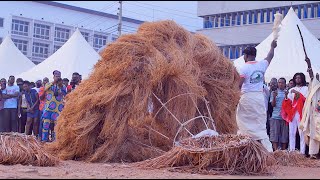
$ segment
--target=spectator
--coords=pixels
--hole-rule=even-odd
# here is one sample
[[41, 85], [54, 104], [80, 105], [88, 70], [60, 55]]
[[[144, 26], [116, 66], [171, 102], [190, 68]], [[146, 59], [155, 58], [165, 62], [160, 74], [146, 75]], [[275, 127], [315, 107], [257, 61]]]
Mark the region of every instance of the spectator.
[[3, 97], [2, 92], [5, 91], [6, 87], [6, 83], [2, 83], [1, 81], [0, 86], [1, 84], [0, 97], [0, 132], [5, 132], [4, 126], [5, 128], [4, 120], [5, 122], [4, 117], [4, 105], [5, 99]]
[[276, 78], [272, 78], [270, 81], [269, 86], [269, 94], [267, 102], [268, 102], [267, 107], [267, 123], [266, 125], [267, 129], [267, 133], [270, 138], [270, 124], [269, 120], [272, 115], [273, 110], [273, 106], [271, 104], [270, 99], [271, 93], [272, 91], [276, 91], [278, 87], [277, 83], [278, 83]]
[[43, 80], [43, 84], [41, 88], [40, 86], [39, 93], [39, 102], [40, 100], [39, 109], [40, 113], [39, 114], [39, 135], [41, 141], [42, 135], [42, 124], [43, 126], [42, 120], [42, 116], [45, 108], [46, 98], [46, 94], [44, 90], [47, 83], [49, 83], [49, 80], [46, 76]]
[[32, 89], [36, 87], [35, 83], [33, 82], [29, 82], [31, 83], [31, 87]]
[[63, 81], [63, 83], [66, 87], [69, 86], [69, 79], [68, 78], [64, 78]]
[[42, 88], [42, 80], [37, 80], [35, 85], [37, 86], [31, 89], [35, 89], [37, 92], [38, 94], [41, 86]]
[[69, 86], [67, 87], [68, 93], [72, 91], [79, 85], [80, 81], [80, 77], [79, 73], [75, 72], [72, 74], [72, 79]]
[[23, 79], [21, 78], [17, 78], [16, 83], [19, 87], [20, 89], [20, 93], [23, 89]]
[[6, 99], [4, 103], [4, 116], [5, 132], [17, 132], [18, 130], [18, 113], [17, 115], [18, 101], [19, 93], [20, 91], [18, 86], [14, 85], [15, 79], [14, 75], [9, 77], [8, 85], [5, 90], [5, 94], [3, 94], [3, 97]]
[[283, 102], [282, 111], [283, 109], [284, 115], [282, 116], [289, 124], [289, 151], [294, 151], [296, 148], [296, 137], [297, 129], [299, 130], [300, 142], [300, 152], [301, 154], [305, 154], [306, 146], [304, 138], [302, 131], [298, 129], [299, 122], [301, 121], [302, 115], [303, 106], [308, 93], [308, 87], [306, 86], [306, 82], [305, 75], [302, 73], [296, 73], [293, 78], [296, 86], [290, 89], [287, 93], [284, 101]]
[[295, 80], [291, 79], [288, 84], [288, 90], [294, 87], [295, 85], [294, 81]]
[[20, 88], [20, 93], [18, 103], [18, 132], [23, 133], [25, 133], [25, 129], [27, 118], [27, 102], [25, 94], [24, 93], [23, 84], [24, 83], [19, 81], [19, 84], [17, 84], [23, 88], [21, 90]]
[[4, 79], [3, 77], [0, 81], [1, 84], [5, 84], [6, 86], [7, 82], [5, 78]]
[[63, 85], [61, 77], [61, 72], [56, 70], [53, 73], [54, 77], [54, 81], [52, 83], [48, 83], [45, 87], [45, 91], [47, 95], [45, 109], [43, 115], [43, 121], [42, 130], [43, 128], [42, 135], [42, 141], [44, 141], [48, 142], [49, 140], [49, 135], [51, 135], [51, 141], [54, 141], [55, 137], [54, 126], [55, 128], [56, 121], [62, 110], [64, 106], [63, 99], [65, 97], [66, 93], [66, 87]]
[[[31, 83], [28, 81], [24, 81], [23, 85], [24, 91], [24, 93], [26, 97], [27, 103], [27, 116], [26, 129], [26, 133], [27, 135], [31, 135], [33, 131], [33, 135], [37, 137], [38, 137], [39, 131], [39, 97], [37, 92], [35, 89], [31, 89]], [[31, 128], [32, 125], [32, 130]]]
[[281, 144], [281, 149], [283, 150], [287, 149], [288, 144], [289, 140], [288, 134], [289, 132], [289, 127], [286, 122], [281, 116], [282, 103], [285, 97], [286, 91], [286, 81], [283, 77], [278, 80], [278, 89], [273, 91], [272, 91], [270, 100], [272, 107], [273, 105], [273, 110], [272, 115], [269, 121], [270, 123], [270, 141], [272, 142], [273, 148], [274, 151], [278, 149], [278, 146], [280, 142]]

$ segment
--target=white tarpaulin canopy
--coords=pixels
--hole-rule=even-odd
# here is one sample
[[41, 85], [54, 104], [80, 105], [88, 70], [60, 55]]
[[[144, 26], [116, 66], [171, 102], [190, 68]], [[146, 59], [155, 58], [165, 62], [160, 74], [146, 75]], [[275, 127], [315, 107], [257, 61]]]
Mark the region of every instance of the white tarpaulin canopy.
[[88, 43], [83, 37], [78, 29], [77, 29], [66, 43], [59, 49], [53, 54], [41, 63], [35, 67], [25, 72], [18, 75], [20, 77], [27, 80], [31, 81], [35, 81], [39, 79], [43, 79], [45, 76], [52, 80], [54, 70], [59, 70], [61, 73], [61, 77], [70, 79], [72, 77], [72, 73], [77, 72], [82, 75], [83, 79], [87, 78], [93, 69], [94, 66], [98, 61], [101, 57]]
[[[298, 25], [301, 31], [304, 41], [305, 47], [307, 54], [310, 59], [311, 63], [314, 73], [320, 73], [320, 43], [318, 39], [307, 29], [299, 19], [296, 14], [292, 8], [290, 9], [285, 17], [282, 21], [280, 27], [279, 37], [277, 41], [277, 46], [274, 53], [274, 57], [267, 70], [265, 74], [265, 79], [268, 83], [273, 77], [278, 78], [282, 77], [286, 78], [287, 82], [293, 77], [295, 73], [300, 72], [304, 73], [306, 77], [307, 81], [309, 81], [309, 75], [307, 71], [307, 65], [305, 61], [305, 56], [301, 39], [297, 25]], [[256, 60], [263, 60], [267, 55], [270, 49], [273, 38], [273, 34], [271, 34], [256, 47], [257, 51], [257, 55]], [[242, 55], [241, 57], [235, 60], [234, 64], [238, 69], [245, 63]]]
[[15, 45], [12, 41], [9, 35], [3, 40], [3, 41], [0, 46], [0, 68], [1, 66], [0, 74], [0, 78], [4, 78], [8, 79], [10, 75], [15, 75], [21, 73], [30, 69], [36, 65], [24, 55]]

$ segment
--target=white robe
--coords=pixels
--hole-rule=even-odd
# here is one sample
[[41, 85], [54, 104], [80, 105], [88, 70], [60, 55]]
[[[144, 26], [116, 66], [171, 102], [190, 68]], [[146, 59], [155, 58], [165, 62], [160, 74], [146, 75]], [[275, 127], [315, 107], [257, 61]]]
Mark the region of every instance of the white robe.
[[238, 105], [237, 108], [236, 118], [237, 124], [239, 128], [238, 134], [244, 134], [249, 136], [255, 140], [260, 140], [263, 145], [269, 152], [273, 152], [272, 145], [267, 134], [266, 124], [267, 118], [265, 100], [264, 94], [261, 90], [261, 92], [249, 92], [242, 94]]

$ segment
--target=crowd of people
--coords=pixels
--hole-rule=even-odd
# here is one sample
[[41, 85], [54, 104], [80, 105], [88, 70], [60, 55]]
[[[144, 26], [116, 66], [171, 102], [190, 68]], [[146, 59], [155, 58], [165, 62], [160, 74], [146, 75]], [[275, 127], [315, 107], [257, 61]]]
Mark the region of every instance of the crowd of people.
[[0, 97], [0, 132], [14, 132], [23, 133], [36, 136], [38, 140], [45, 142], [51, 142], [55, 140], [55, 133], [54, 129], [59, 115], [64, 108], [65, 98], [66, 95], [71, 92], [78, 86], [82, 79], [81, 75], [75, 71], [70, 82], [67, 78], [61, 79], [61, 71], [55, 70], [53, 73], [53, 80], [51, 83], [47, 77], [42, 80], [38, 80], [35, 82], [30, 82], [21, 78], [17, 78], [15, 83], [15, 77], [11, 75], [8, 79], [2, 78], [0, 81], [1, 86]]
[[242, 94], [237, 109], [236, 118], [240, 133], [248, 135], [257, 140], [270, 152], [276, 151], [278, 149], [291, 151], [298, 150], [303, 154], [313, 159], [319, 159], [320, 139], [320, 88], [319, 75], [317, 74], [315, 79], [312, 69], [310, 59], [306, 56], [305, 60], [308, 67], [307, 71], [310, 77], [310, 83], [306, 83], [306, 77], [302, 72], [297, 72], [289, 82], [283, 77], [278, 79], [272, 78], [268, 85], [264, 81], [264, 75], [274, 55], [274, 50], [277, 46], [277, 42], [273, 41], [269, 52], [266, 58], [260, 61], [256, 61], [256, 56], [257, 50], [253, 47], [249, 47], [244, 50], [244, 55], [245, 65], [239, 69], [241, 80], [239, 85]]

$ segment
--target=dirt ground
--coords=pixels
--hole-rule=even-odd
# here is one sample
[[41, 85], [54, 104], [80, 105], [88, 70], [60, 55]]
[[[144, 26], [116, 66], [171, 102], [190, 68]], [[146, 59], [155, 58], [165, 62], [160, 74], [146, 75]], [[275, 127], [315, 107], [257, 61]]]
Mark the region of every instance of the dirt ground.
[[48, 179], [53, 178], [85, 178], [87, 179], [102, 178], [106, 179], [111, 178], [140, 178], [145, 179], [149, 178], [154, 179], [171, 179], [169, 178], [184, 179], [198, 178], [207, 179], [245, 179], [268, 178], [272, 179], [289, 178], [320, 178], [320, 168], [309, 168], [287, 167], [281, 167], [277, 170], [275, 174], [266, 176], [242, 176], [220, 175], [206, 175], [176, 172], [172, 172], [166, 169], [154, 170], [146, 170], [130, 167], [130, 164], [111, 164], [91, 163], [87, 163], [71, 161], [62, 161], [61, 164], [55, 167], [40, 167], [16, 165], [10, 166], [0, 165], [0, 178], [12, 179], [21, 178], [44, 178]]

